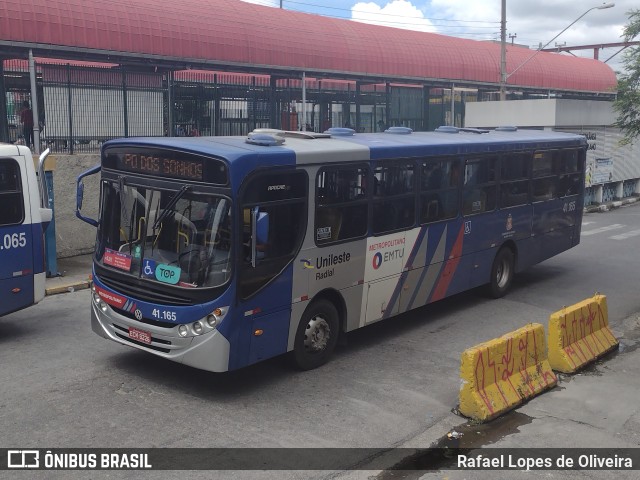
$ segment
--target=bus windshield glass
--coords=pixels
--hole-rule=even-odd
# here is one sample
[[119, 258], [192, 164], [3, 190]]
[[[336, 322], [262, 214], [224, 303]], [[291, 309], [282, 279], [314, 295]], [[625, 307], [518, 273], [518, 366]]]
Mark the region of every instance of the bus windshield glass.
[[103, 181], [102, 221], [99, 229], [96, 250], [96, 259], [100, 265], [140, 278], [184, 288], [202, 288], [219, 286], [227, 282], [231, 275], [230, 200], [222, 196], [200, 193], [184, 187], [178, 190], [162, 190], [144, 186], [127, 185], [122, 176], [119, 181]]

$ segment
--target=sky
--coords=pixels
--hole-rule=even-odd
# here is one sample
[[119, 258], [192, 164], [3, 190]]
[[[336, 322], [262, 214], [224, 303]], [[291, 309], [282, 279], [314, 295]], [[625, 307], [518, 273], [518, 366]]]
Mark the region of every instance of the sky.
[[[366, 1], [344, 0], [282, 0], [283, 9], [394, 27], [425, 31], [475, 40], [500, 40], [501, 0], [386, 0]], [[506, 41], [526, 46], [534, 50], [551, 41], [547, 48], [559, 45], [574, 46], [621, 42], [623, 29], [628, 22], [628, 11], [640, 8], [637, 0], [616, 0], [613, 8], [591, 10], [552, 42], [555, 37], [589, 9], [604, 4], [602, 0], [569, 1], [565, 0], [506, 0]], [[608, 63], [616, 72], [622, 69], [622, 53], [617, 53], [621, 47], [600, 49], [599, 59]], [[280, 0], [242, 0], [258, 4], [280, 8]], [[593, 49], [574, 51], [573, 55], [593, 58]]]

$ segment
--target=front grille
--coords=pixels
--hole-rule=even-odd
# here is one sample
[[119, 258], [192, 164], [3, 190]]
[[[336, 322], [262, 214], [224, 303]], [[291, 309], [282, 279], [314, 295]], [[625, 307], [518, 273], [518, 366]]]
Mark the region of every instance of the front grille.
[[194, 304], [192, 299], [186, 296], [178, 295], [174, 293], [169, 294], [164, 290], [159, 289], [152, 282], [147, 282], [141, 285], [134, 279], [127, 279], [123, 277], [116, 279], [103, 273], [99, 274], [98, 279], [108, 287], [118, 292], [121, 292], [140, 300], [155, 304], [179, 306], [186, 306]]
[[[148, 344], [131, 339], [128, 335], [128, 330], [125, 328], [115, 324], [112, 324], [115, 329], [120, 330], [113, 332], [117, 337], [125, 341], [136, 345], [154, 350], [160, 352], [164, 353], [168, 353], [172, 350], [165, 348], [160, 347], [150, 344]], [[173, 344], [169, 341], [160, 339], [152, 337], [152, 341], [158, 343], [169, 345]], [[126, 332], [124, 334], [119, 332]]]
[[133, 313], [129, 312], [125, 310], [119, 309], [112, 306], [111, 308], [116, 312], [121, 315], [139, 322], [142, 323], [163, 328], [167, 328], [169, 329], [175, 327], [176, 323], [164, 322], [152, 319], [144, 318], [138, 320]]

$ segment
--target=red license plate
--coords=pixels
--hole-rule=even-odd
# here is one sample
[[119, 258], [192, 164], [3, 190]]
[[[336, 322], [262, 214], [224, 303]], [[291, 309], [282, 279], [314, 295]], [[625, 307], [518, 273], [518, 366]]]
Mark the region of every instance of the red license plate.
[[128, 335], [131, 339], [147, 344], [151, 344], [152, 340], [150, 331], [149, 332], [132, 327], [129, 327], [128, 331]]

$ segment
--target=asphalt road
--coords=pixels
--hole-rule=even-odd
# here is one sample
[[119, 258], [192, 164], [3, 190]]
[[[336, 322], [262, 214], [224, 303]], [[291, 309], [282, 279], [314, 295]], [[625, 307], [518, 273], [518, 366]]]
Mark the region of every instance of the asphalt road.
[[[35, 307], [0, 319], [0, 446], [5, 448], [120, 447], [387, 447], [419, 441], [416, 446], [426, 447], [462, 419], [451, 413], [458, 400], [460, 353], [469, 347], [532, 322], [546, 323], [551, 312], [591, 296], [597, 291], [607, 295], [611, 325], [615, 332], [625, 317], [640, 310], [637, 287], [640, 241], [640, 207], [634, 206], [584, 216], [582, 245], [546, 262], [517, 277], [513, 291], [503, 299], [489, 300], [475, 290], [349, 334], [348, 345], [340, 348], [332, 362], [311, 372], [293, 371], [284, 358], [278, 358], [232, 373], [214, 374], [192, 369], [100, 338], [90, 330], [88, 290], [49, 297]], [[336, 476], [336, 472], [218, 472], [190, 473], [193, 478], [319, 478]], [[184, 478], [184, 472], [154, 472], [149, 478]], [[120, 478], [121, 473], [103, 472], [106, 478]], [[80, 471], [76, 478], [88, 478]]]

